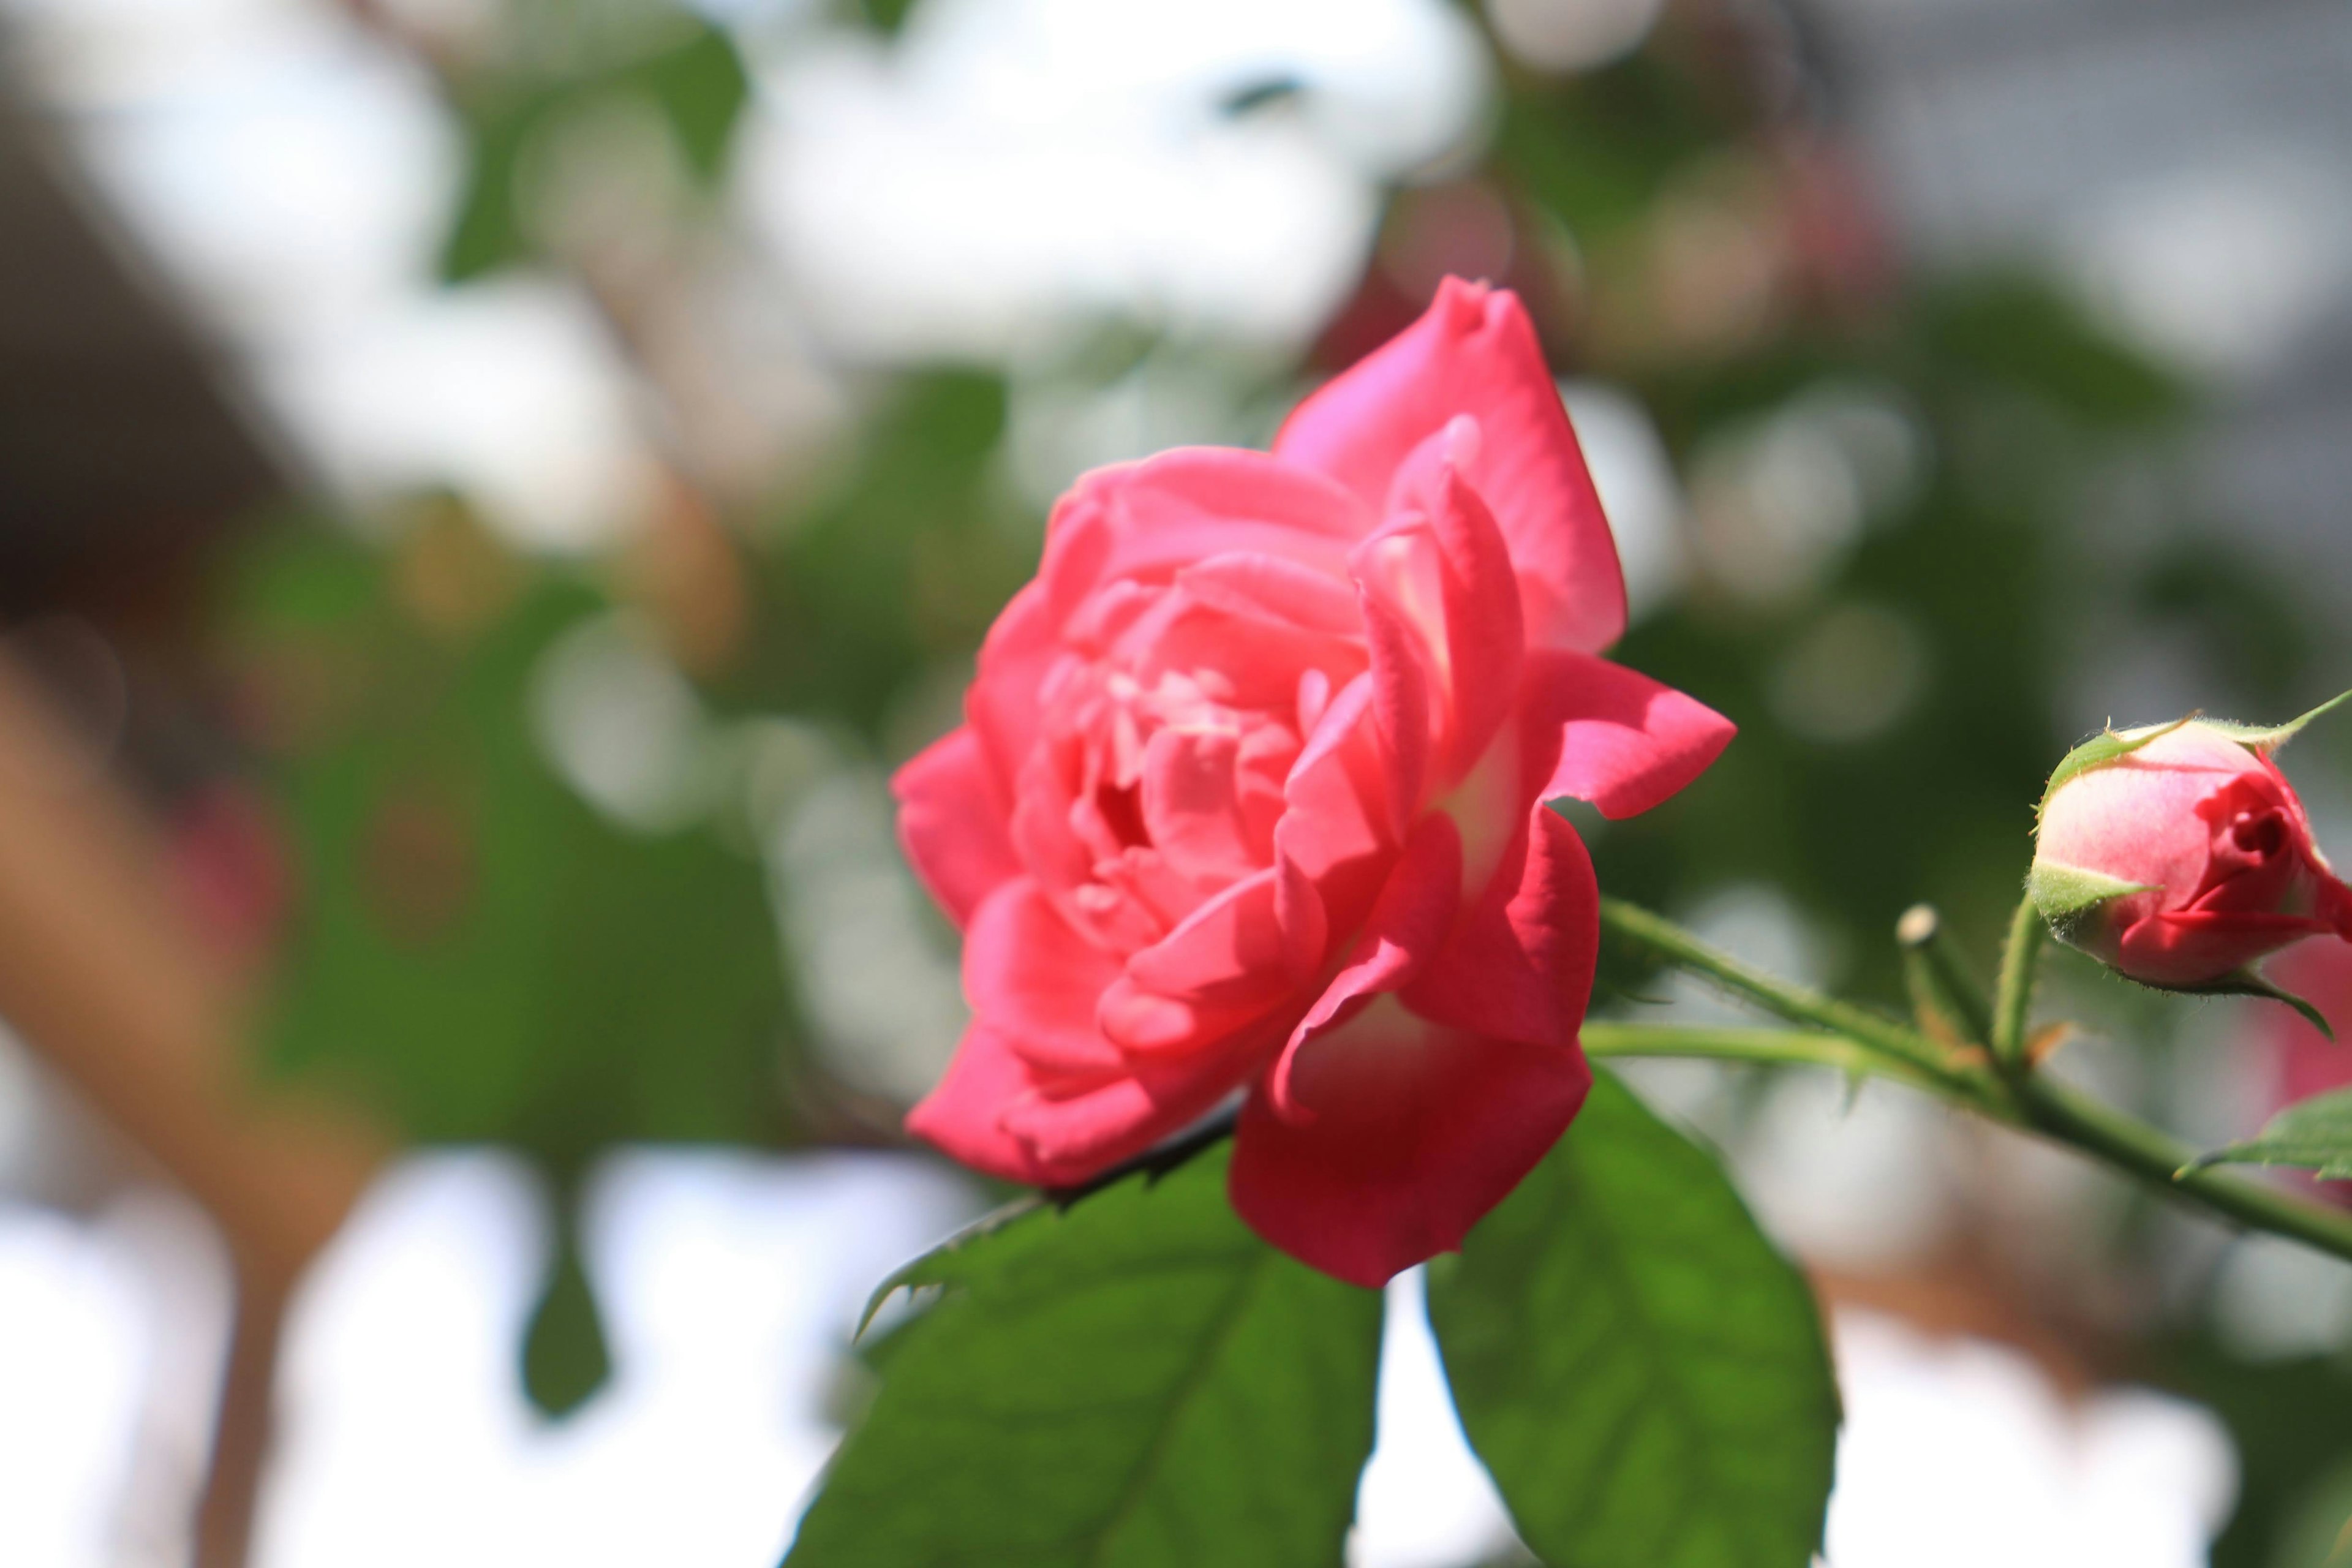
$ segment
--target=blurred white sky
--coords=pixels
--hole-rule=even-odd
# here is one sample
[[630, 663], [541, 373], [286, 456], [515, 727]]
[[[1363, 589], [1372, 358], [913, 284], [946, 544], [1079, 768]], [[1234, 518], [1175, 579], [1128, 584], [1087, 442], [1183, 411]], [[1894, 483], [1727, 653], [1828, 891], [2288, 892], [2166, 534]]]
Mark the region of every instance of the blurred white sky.
[[[761, 86], [736, 153], [733, 223], [751, 239], [770, 292], [836, 353], [855, 359], [1019, 358], [1071, 329], [1113, 321], [1290, 352], [1316, 331], [1360, 272], [1379, 215], [1380, 181], [1465, 153], [1483, 133], [1488, 66], [1473, 29], [1442, 0], [924, 0], [894, 44], [814, 22], [792, 6], [713, 7], [746, 21]], [[431, 280], [464, 152], [429, 77], [322, 0], [0, 0], [42, 96], [64, 121], [102, 193], [249, 372], [262, 400], [308, 460], [352, 498], [445, 482], [471, 492], [527, 541], [575, 547], [606, 538], [645, 502], [652, 457], [638, 394], [593, 309], [568, 284], [541, 274], [446, 292]], [[1223, 111], [1237, 93], [1294, 89], [1247, 115]]]
[[[936, 1163], [903, 1156], [634, 1152], [607, 1163], [587, 1198], [589, 1265], [604, 1302], [616, 1364], [613, 1383], [571, 1420], [550, 1426], [529, 1412], [518, 1383], [516, 1351], [547, 1240], [540, 1187], [505, 1156], [463, 1152], [413, 1158], [382, 1179], [297, 1299], [280, 1385], [283, 1454], [263, 1498], [258, 1568], [496, 1568], [557, 1560], [582, 1568], [771, 1568], [837, 1434], [826, 1408], [850, 1326], [874, 1280], [979, 1208], [972, 1189]], [[2217, 1422], [2195, 1407], [2144, 1391], [2111, 1391], [2070, 1403], [2021, 1354], [1978, 1341], [1927, 1339], [1887, 1320], [1844, 1312], [1834, 1326], [1847, 1417], [1828, 1531], [1830, 1568], [2194, 1568], [2235, 1498], [2234, 1456]], [[183, 1306], [121, 1214], [92, 1226], [16, 1207], [1, 1210], [0, 1560], [16, 1568], [68, 1568], [172, 1559], [124, 1554], [119, 1508], [163, 1307]], [[1391, 1286], [1375, 1453], [1363, 1479], [1351, 1568], [1463, 1568], [1509, 1542], [1507, 1522], [1446, 1401], [1416, 1274]]]

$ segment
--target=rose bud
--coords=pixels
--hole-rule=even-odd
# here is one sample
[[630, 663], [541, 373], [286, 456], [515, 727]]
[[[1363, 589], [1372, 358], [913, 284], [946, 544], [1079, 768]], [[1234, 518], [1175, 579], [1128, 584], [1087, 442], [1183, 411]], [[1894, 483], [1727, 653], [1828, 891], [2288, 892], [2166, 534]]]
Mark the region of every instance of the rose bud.
[[2030, 890], [2057, 936], [2137, 982], [2175, 990], [2277, 993], [2249, 968], [2254, 961], [2307, 935], [2334, 934], [2352, 941], [2352, 890], [2336, 879], [2315, 846], [2303, 805], [2273, 760], [2273, 753], [2321, 709], [2284, 727], [2260, 729], [2195, 720], [2097, 737], [2061, 763], [2042, 805]]
[[1239, 1094], [1229, 1193], [1239, 1214], [1270, 1242], [1330, 1274], [1370, 1286], [1460, 1242], [1567, 1129], [1591, 1081], [1578, 1039], [1597, 956], [1599, 896], [1582, 844], [1549, 802], [1574, 795], [1614, 818], [1650, 808], [1687, 784], [1728, 742], [1731, 725], [1699, 703], [1598, 656], [1624, 627], [1624, 588], [1610, 531], [1527, 315], [1511, 294], [1448, 279], [1421, 321], [1306, 400], [1270, 451], [1188, 448], [1086, 475], [1052, 511], [1039, 575], [1012, 600], [984, 641], [962, 726], [906, 765], [894, 782], [905, 848], [932, 893], [964, 930], [963, 985], [975, 1015], [941, 1083], [908, 1116], [912, 1131], [981, 1171], [1050, 1187], [1078, 1184], [1170, 1137]]

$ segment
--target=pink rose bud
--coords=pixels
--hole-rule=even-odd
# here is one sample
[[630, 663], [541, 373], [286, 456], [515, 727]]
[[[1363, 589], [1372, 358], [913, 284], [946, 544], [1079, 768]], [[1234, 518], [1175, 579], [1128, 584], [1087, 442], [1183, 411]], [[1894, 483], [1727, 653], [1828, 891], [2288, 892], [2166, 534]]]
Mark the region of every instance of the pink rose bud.
[[2314, 713], [2290, 725], [2264, 730], [2194, 720], [2095, 738], [2062, 762], [2042, 805], [2030, 889], [2057, 936], [2133, 979], [2164, 989], [2275, 992], [2248, 968], [2254, 961], [2307, 935], [2334, 934], [2352, 941], [2352, 889], [2337, 879], [2315, 846], [2303, 805], [2271, 757]]
[[1619, 818], [1675, 795], [1724, 748], [1731, 725], [1694, 700], [1600, 656], [1623, 628], [1626, 601], [1612, 537], [1528, 318], [1511, 294], [1449, 279], [1420, 321], [1304, 402], [1267, 451], [1190, 448], [1086, 475], [1052, 512], [1038, 577], [1011, 601], [982, 646], [962, 726], [908, 764], [894, 781], [910, 860], [964, 934], [963, 984], [974, 1016], [943, 1080], [909, 1115], [910, 1130], [977, 1169], [1045, 1186], [1081, 1183], [1240, 1099], [1229, 1190], [1239, 1214], [1268, 1240], [1318, 1268], [1369, 1286], [1449, 1247], [1517, 1184], [1570, 1124], [1591, 1081], [1578, 1040], [1598, 944], [1598, 891], [1580, 841], [1549, 802], [1574, 795]]

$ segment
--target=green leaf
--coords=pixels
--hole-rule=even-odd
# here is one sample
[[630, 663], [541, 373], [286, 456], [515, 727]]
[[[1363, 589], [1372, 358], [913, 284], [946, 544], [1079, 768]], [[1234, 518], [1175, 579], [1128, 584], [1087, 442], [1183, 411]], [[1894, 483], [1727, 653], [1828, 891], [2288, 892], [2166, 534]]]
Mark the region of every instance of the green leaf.
[[2347, 691], [2284, 724], [2273, 726], [2252, 726], [2227, 721], [2202, 721], [2204, 726], [2263, 754], [2274, 753], [2311, 722], [2352, 699], [2352, 691]]
[[1551, 1568], [1803, 1568], [1821, 1542], [1840, 1407], [1815, 1303], [1802, 1276], [1760, 1233], [1714, 1159], [1655, 1117], [1604, 1070], [1572, 1130], [1529, 1178], [1470, 1235], [1460, 1257], [1431, 1265], [1429, 1307], [1466, 1433], [1500, 1488], [1524, 1540]]
[[2322, 1179], [2352, 1179], [2352, 1089], [2338, 1089], [2292, 1104], [2271, 1120], [2256, 1137], [2201, 1155], [2187, 1169], [2195, 1170], [2226, 1163], [2286, 1166], [2314, 1170]]
[[941, 1300], [887, 1341], [879, 1394], [831, 1468], [787, 1561], [796, 1568], [887, 1568], [989, 1563], [1036, 1568], [1186, 1568], [1207, 1563], [1289, 1568], [1339, 1562], [1361, 1467], [1370, 1449], [1381, 1297], [1318, 1274], [1263, 1244], [1236, 1219], [1223, 1194], [1229, 1151], [1221, 1148], [1155, 1183], [1125, 1182], [1063, 1212], [1041, 1206], [936, 1253], [908, 1283], [945, 1285]]
[[2131, 753], [2195, 721], [2197, 715], [2192, 714], [2168, 724], [2146, 727], [2121, 732], [2107, 730], [2074, 748], [2063, 758], [2050, 776], [2036, 814], [2045, 809], [2059, 787], [2079, 774]]

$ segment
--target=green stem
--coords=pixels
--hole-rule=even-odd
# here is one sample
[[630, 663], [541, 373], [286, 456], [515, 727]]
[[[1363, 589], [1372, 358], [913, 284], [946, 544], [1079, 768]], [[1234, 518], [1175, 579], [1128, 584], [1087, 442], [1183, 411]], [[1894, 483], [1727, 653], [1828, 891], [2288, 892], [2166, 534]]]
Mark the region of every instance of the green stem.
[[1897, 922], [1896, 932], [1916, 1007], [1937, 1016], [1958, 1038], [1974, 1045], [1990, 1046], [1992, 1024], [1991, 1008], [1981, 985], [1934, 907], [1924, 903], [1913, 906]]
[[1710, 947], [1673, 922], [1621, 900], [1603, 899], [1600, 911], [1603, 927], [1659, 954], [1676, 966], [1704, 977], [1782, 1017], [1844, 1037], [1880, 1057], [1902, 1064], [1944, 1091], [1976, 1104], [1990, 1092], [1982, 1075], [1965, 1067], [1908, 1028], [1878, 1014], [1789, 983]]
[[2094, 1156], [2155, 1189], [2178, 1198], [2191, 1200], [2250, 1227], [2293, 1238], [2352, 1262], [2352, 1215], [2303, 1200], [2258, 1181], [2210, 1170], [2184, 1170], [2198, 1152], [2156, 1129], [2043, 1075], [2031, 1075], [2015, 1081], [2016, 1100], [2027, 1124], [2048, 1138]]
[[2031, 895], [2021, 899], [2012, 919], [1998, 979], [1992, 1035], [1990, 1043], [1996, 1067], [2006, 1075], [2015, 1076], [2031, 1068], [2026, 1059], [2025, 1036], [2038, 958], [2048, 930]]
[[1712, 1027], [1587, 1020], [1580, 1030], [1580, 1044], [1588, 1056], [1604, 1058], [1691, 1058], [1757, 1064], [1823, 1066], [1851, 1075], [1885, 1078], [1935, 1094], [1945, 1089], [1944, 1080], [1925, 1075], [1906, 1062], [1897, 1061], [1843, 1036], [1815, 1031], [1752, 1027]]
[[2029, 901], [2014, 922], [1996, 1004], [1995, 1045], [2006, 1038], [2016, 1047], [2013, 1068], [1997, 1079], [1938, 1049], [1931, 1041], [1878, 1015], [1779, 980], [1710, 947], [1691, 933], [1635, 906], [1604, 899], [1601, 914], [1604, 927], [1785, 1018], [1816, 1029], [1706, 1028], [1587, 1022], [1582, 1035], [1588, 1053], [1606, 1057], [1658, 1056], [1818, 1065], [1894, 1079], [1947, 1098], [1994, 1121], [2029, 1130], [2101, 1162], [2149, 1187], [2252, 1228], [2294, 1239], [2352, 1262], [2352, 1215], [2307, 1202], [2251, 1179], [2210, 1170], [2186, 1171], [2197, 1152], [2159, 1131], [2050, 1078], [2032, 1073], [2021, 1048], [2032, 967], [2044, 928]]

